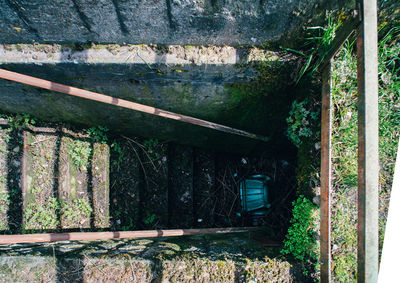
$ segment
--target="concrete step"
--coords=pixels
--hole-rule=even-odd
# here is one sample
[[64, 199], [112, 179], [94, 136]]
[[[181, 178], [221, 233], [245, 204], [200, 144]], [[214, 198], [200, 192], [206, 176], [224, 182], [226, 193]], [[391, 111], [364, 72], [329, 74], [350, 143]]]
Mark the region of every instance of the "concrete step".
[[193, 191], [193, 148], [188, 146], [180, 146], [182, 145], [171, 144], [169, 148], [169, 192], [168, 196], [169, 200], [169, 226], [172, 228], [188, 228], [192, 227], [194, 222]]
[[86, 133], [62, 128], [33, 128], [24, 131], [24, 146], [22, 176], [23, 220], [21, 228], [25, 231], [40, 231], [44, 230], [109, 228], [109, 149], [108, 145], [93, 141]]
[[194, 213], [195, 227], [213, 227], [214, 223], [214, 217], [213, 212], [215, 208], [215, 192], [215, 153], [197, 148], [194, 148], [194, 153], [193, 185], [193, 204], [195, 208]]
[[113, 230], [132, 230], [139, 229], [141, 225], [139, 208], [140, 204], [140, 189], [143, 184], [142, 170], [140, 158], [141, 150], [137, 144], [137, 139], [116, 138], [111, 145], [110, 158], [110, 196], [111, 226]]
[[[22, 179], [22, 195], [23, 203], [22, 210], [23, 214], [22, 225], [22, 230], [32, 232], [40, 232], [44, 230], [56, 230], [61, 227], [59, 211], [60, 211], [60, 204], [58, 200], [58, 165], [60, 146], [60, 136], [55, 128], [34, 128], [32, 131], [23, 131], [23, 143], [24, 149], [23, 156]], [[83, 228], [89, 226], [88, 218], [82, 221]], [[63, 185], [61, 180], [61, 186], [63, 190], [67, 190], [67, 184]], [[70, 180], [69, 175], [65, 177]], [[71, 223], [72, 227], [76, 223]]]
[[6, 125], [0, 129], [0, 165], [3, 169], [0, 178], [0, 228], [4, 231], [10, 230], [15, 233], [31, 232], [110, 229], [115, 231], [126, 230], [205, 227], [226, 226], [237, 222], [226, 223], [225, 219], [234, 219], [238, 208], [237, 180], [225, 172], [231, 163], [225, 163], [227, 157], [210, 151], [172, 143], [164, 143], [154, 139], [144, 139], [127, 137], [118, 135], [102, 140], [101, 133], [89, 134], [87, 130], [78, 130], [50, 124], [43, 124], [49, 127], [35, 127], [31, 125], [27, 130], [12, 130]]
[[141, 158], [143, 173], [143, 184], [140, 196], [140, 204], [142, 227], [152, 229], [164, 228], [168, 227], [168, 208], [169, 204], [168, 199], [168, 172], [168, 162], [169, 158], [168, 153], [169, 144], [160, 142], [156, 139], [149, 139], [142, 141], [141, 145], [142, 149], [141, 154]]

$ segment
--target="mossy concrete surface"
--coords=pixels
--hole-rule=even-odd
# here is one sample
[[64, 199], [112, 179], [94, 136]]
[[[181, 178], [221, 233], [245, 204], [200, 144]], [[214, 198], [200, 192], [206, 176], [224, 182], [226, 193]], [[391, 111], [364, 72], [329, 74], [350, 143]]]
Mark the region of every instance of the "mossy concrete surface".
[[10, 282], [57, 282], [94, 282], [107, 280], [111, 282], [289, 282], [296, 281], [294, 270], [292, 265], [279, 255], [279, 248], [268, 248], [252, 240], [250, 234], [209, 235], [157, 239], [121, 240], [74, 242], [64, 242], [41, 244], [18, 244], [0, 247], [0, 280]]
[[28, 124], [24, 130], [13, 124], [18, 118], [11, 118], [0, 126], [0, 231], [18, 233], [31, 233], [47, 231], [60, 231], [60, 229], [101, 229], [110, 227], [109, 198], [109, 145], [94, 140], [85, 131], [68, 129], [57, 125], [46, 125], [49, 127], [36, 127]]
[[127, 135], [175, 141], [179, 143], [245, 153], [262, 146], [272, 147], [286, 139], [284, 131], [286, 124], [285, 119], [294, 96], [293, 85], [299, 68], [296, 57], [290, 55], [248, 47], [241, 48], [210, 46], [141, 46], [91, 45], [78, 47], [34, 44], [35, 45], [2, 45], [1, 68], [93, 91], [213, 122], [266, 136], [271, 140], [267, 144], [243, 137], [219, 132], [152, 115], [87, 100], [0, 79], [0, 92], [2, 96], [0, 103], [0, 109], [5, 112], [16, 113], [28, 113], [43, 120], [52, 121], [68, 121], [89, 126], [101, 124]]

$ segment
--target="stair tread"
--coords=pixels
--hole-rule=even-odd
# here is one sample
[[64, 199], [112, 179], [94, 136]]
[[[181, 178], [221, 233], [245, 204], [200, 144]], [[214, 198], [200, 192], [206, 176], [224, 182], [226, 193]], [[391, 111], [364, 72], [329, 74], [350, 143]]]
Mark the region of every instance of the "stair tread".
[[134, 141], [123, 138], [119, 138], [114, 141], [114, 146], [112, 146], [110, 160], [110, 211], [112, 219], [112, 229], [118, 230], [127, 229], [133, 230], [140, 228], [139, 213], [140, 189], [142, 177], [140, 159], [140, 149]]
[[215, 153], [197, 148], [194, 148], [194, 162], [193, 183], [194, 205], [194, 221], [196, 227], [212, 227], [214, 224], [214, 216], [213, 214], [215, 202]]
[[170, 145], [169, 152], [170, 161], [169, 164], [169, 190], [168, 194], [169, 200], [169, 226], [172, 228], [188, 228], [193, 226], [194, 219], [193, 210], [193, 147], [174, 144]]
[[56, 178], [54, 178], [57, 165], [58, 137], [55, 129], [49, 128], [36, 128], [32, 131], [24, 131], [24, 151], [23, 155], [22, 186], [23, 212], [22, 229], [26, 231], [56, 230], [60, 227], [60, 222], [58, 213], [59, 205], [57, 198], [58, 183]]
[[142, 223], [144, 228], [155, 229], [168, 227], [168, 165], [168, 143], [162, 143], [157, 140], [150, 139], [143, 141], [144, 149], [141, 154], [141, 160], [143, 167], [143, 174], [144, 180], [140, 196], [141, 202], [140, 206]]

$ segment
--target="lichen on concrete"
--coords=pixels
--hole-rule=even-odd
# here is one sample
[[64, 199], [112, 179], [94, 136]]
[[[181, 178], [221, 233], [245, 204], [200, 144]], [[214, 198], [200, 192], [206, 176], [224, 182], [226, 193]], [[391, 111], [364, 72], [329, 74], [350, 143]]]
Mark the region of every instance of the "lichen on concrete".
[[[84, 282], [92, 282], [98, 280], [114, 280], [124, 282], [151, 282], [155, 280], [159, 282], [254, 282], [277, 281], [290, 282], [294, 280], [292, 273], [292, 265], [270, 248], [265, 247], [250, 239], [248, 234], [240, 235], [211, 235], [157, 239], [95, 241], [77, 242], [64, 242], [45, 244], [0, 246], [0, 277], [6, 281], [15, 278], [25, 281], [37, 282], [46, 277], [48, 282], [59, 280], [80, 280]], [[207, 246], [210, 241], [218, 242], [218, 249]], [[40, 273], [40, 279], [32, 276]], [[12, 268], [18, 266], [18, 271]]]

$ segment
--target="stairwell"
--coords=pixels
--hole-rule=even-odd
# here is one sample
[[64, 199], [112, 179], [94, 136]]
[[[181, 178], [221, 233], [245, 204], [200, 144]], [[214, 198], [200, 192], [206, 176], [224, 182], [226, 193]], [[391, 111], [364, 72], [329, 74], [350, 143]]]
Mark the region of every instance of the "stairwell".
[[238, 216], [240, 209], [239, 182], [245, 177], [262, 172], [269, 174], [274, 179], [270, 184], [270, 193], [277, 199], [288, 191], [292, 181], [286, 180], [294, 167], [271, 157], [260, 156], [252, 157], [224, 153], [150, 139], [113, 135], [96, 128], [85, 130], [74, 129], [61, 124], [41, 123], [47, 127], [30, 125], [24, 129], [12, 128], [9, 121], [3, 119], [0, 138], [1, 143], [2, 193], [2, 231], [23, 232], [94, 230], [109, 229], [113, 230], [245, 226], [247, 220]]
[[[293, 179], [289, 177], [294, 167], [285, 161], [263, 156], [251, 157], [224, 153], [150, 139], [145, 139], [114, 134], [97, 128], [81, 129], [62, 124], [40, 123], [36, 126], [27, 123], [20, 128], [11, 120], [2, 119], [0, 130], [0, 157], [1, 175], [0, 226], [3, 233], [25, 233], [91, 231], [112, 231], [146, 229], [242, 226], [250, 224], [248, 219], [237, 215], [240, 211], [239, 182], [244, 177], [260, 172], [267, 172], [273, 179], [270, 185], [275, 205], [263, 224], [268, 228], [257, 237], [280, 240], [285, 227], [284, 223], [280, 223], [287, 213], [280, 204], [293, 192]], [[51, 281], [55, 280], [91, 282], [100, 278], [111, 280], [122, 277], [121, 281], [185, 280], [222, 282], [262, 274], [263, 278], [291, 278], [291, 264], [275, 258], [279, 253], [279, 248], [269, 248], [252, 240], [257, 233], [251, 235], [200, 236], [184, 237], [180, 240], [176, 239], [150, 240], [123, 240], [80, 242], [62, 242], [54, 244], [17, 244], [0, 247], [1, 260], [0, 264], [1, 274], [10, 281], [23, 275], [24, 280], [33, 280], [33, 274]], [[270, 256], [267, 262], [261, 259], [266, 255]]]

